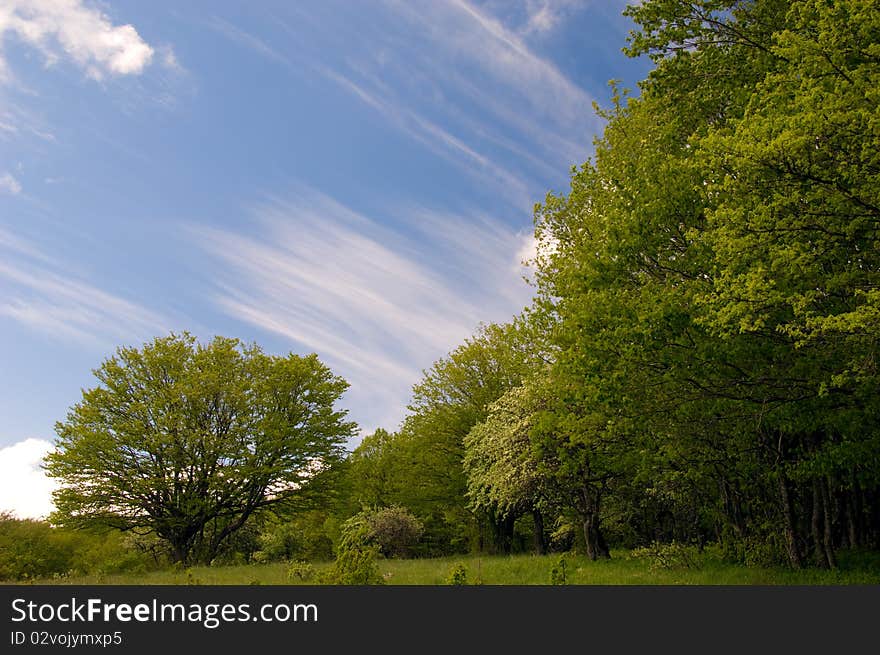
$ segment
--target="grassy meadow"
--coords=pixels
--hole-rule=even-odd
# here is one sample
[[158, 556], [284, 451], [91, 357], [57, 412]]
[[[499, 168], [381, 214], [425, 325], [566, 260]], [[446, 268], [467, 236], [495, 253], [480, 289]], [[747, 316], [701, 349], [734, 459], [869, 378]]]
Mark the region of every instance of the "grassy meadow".
[[[829, 585], [880, 584], [880, 556], [876, 553], [841, 553], [839, 569], [833, 570], [810, 569], [797, 571], [782, 567], [745, 566], [727, 563], [707, 551], [687, 565], [662, 566], [648, 558], [636, 557], [627, 551], [614, 552], [610, 560], [593, 561], [572, 554], [491, 556], [466, 555], [431, 559], [388, 559], [379, 561], [379, 569], [387, 585], [450, 585], [454, 570], [464, 571], [464, 584], [503, 585], [549, 585], [555, 568], [557, 584], [561, 581], [562, 569], [560, 560], [564, 558], [564, 583], [575, 585]], [[316, 573], [331, 566], [329, 562], [302, 564], [276, 563], [217, 566], [196, 566], [184, 569], [169, 568], [141, 573], [67, 576], [29, 580], [30, 584], [113, 585], [265, 585], [314, 584]]]

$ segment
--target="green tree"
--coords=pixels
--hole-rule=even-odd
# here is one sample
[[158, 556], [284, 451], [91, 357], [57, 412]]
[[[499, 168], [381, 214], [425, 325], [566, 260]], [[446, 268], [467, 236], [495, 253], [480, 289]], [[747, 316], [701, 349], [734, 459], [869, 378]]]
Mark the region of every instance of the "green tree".
[[[401, 453], [405, 490], [396, 501], [412, 510], [425, 523], [426, 539], [441, 539], [459, 550], [469, 544], [482, 547], [482, 522], [485, 518], [474, 514], [467, 507], [467, 477], [463, 467], [464, 441], [470, 430], [487, 416], [489, 405], [509, 390], [519, 385], [530, 372], [545, 362], [544, 342], [540, 332], [526, 315], [503, 325], [493, 324], [481, 327], [478, 333], [433, 365], [414, 387], [412, 401], [396, 441]], [[510, 543], [514, 521], [489, 513], [488, 520], [493, 540], [504, 549]]]
[[94, 372], [100, 385], [84, 391], [82, 399], [57, 426], [56, 450], [46, 458], [47, 473], [62, 483], [54, 497], [57, 509], [52, 521], [78, 526], [98, 524], [138, 532], [153, 532], [167, 543], [173, 561], [211, 560], [232, 535], [264, 511], [288, 508], [315, 498], [356, 426], [344, 420], [346, 413], [333, 407], [348, 386], [313, 355], [280, 357], [265, 354], [256, 346], [244, 346], [238, 340], [218, 337], [206, 345], [198, 344], [193, 336], [173, 334], [137, 348], [121, 348]]
[[348, 475], [350, 487], [349, 492], [355, 511], [368, 507], [378, 507], [392, 505], [399, 500], [404, 483], [401, 477], [404, 468], [401, 460], [403, 456], [395, 434], [379, 428], [372, 434], [366, 436], [348, 458]]
[[546, 547], [544, 531], [545, 517], [551, 509], [553, 502], [551, 484], [542, 473], [532, 448], [531, 433], [534, 416], [541, 408], [542, 401], [535, 384], [528, 383], [510, 390], [489, 405], [487, 418], [471, 429], [464, 441], [465, 452], [463, 463], [467, 476], [468, 496], [471, 506], [505, 520], [513, 519], [530, 512], [533, 518], [535, 550], [544, 554]]

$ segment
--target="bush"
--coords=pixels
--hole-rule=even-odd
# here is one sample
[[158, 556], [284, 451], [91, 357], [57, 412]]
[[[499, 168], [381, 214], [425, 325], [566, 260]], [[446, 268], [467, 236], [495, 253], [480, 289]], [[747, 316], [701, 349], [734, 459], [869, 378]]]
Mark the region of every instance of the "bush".
[[417, 544], [424, 531], [422, 523], [406, 508], [396, 506], [378, 509], [368, 513], [366, 518], [368, 526], [367, 535], [367, 541], [376, 545], [383, 556], [388, 557], [398, 557], [402, 558], [411, 556], [413, 547]]
[[131, 547], [131, 541], [128, 535], [114, 531], [96, 534], [83, 532], [75, 533], [75, 545], [71, 560], [70, 570], [90, 574], [140, 573], [155, 565], [148, 555]]
[[549, 537], [549, 541], [548, 545], [551, 551], [560, 552], [565, 552], [570, 550], [574, 547], [577, 530], [572, 523], [560, 517], [555, 521], [554, 528]]
[[379, 572], [376, 560], [379, 552], [374, 547], [355, 546], [341, 548], [332, 567], [318, 577], [318, 581], [323, 584], [348, 585], [367, 585], [384, 584], [384, 579]]
[[384, 580], [378, 570], [376, 560], [379, 554], [378, 546], [370, 542], [371, 529], [366, 512], [362, 512], [343, 523], [342, 534], [333, 566], [318, 578], [320, 583], [327, 584], [356, 585], [383, 584]]
[[287, 568], [287, 577], [291, 580], [298, 580], [302, 582], [306, 582], [310, 580], [314, 577], [315, 573], [313, 566], [309, 562], [303, 561], [292, 561]]
[[101, 574], [144, 570], [148, 562], [142, 553], [128, 547], [126, 537], [116, 532], [97, 534], [53, 527], [46, 522], [28, 519], [17, 519], [10, 514], [0, 512], [0, 580], [19, 580], [65, 576], [71, 574]]
[[0, 517], [0, 579], [9, 580], [19, 580], [63, 574], [70, 572], [75, 547], [74, 542], [70, 534], [57, 532], [47, 523], [30, 519], [20, 520], [7, 513], [2, 513]]
[[654, 541], [648, 546], [635, 549], [630, 553], [632, 558], [649, 560], [651, 569], [700, 568], [700, 563], [696, 547], [677, 542], [663, 543]]
[[781, 539], [774, 539], [772, 535], [768, 537], [750, 537], [726, 540], [721, 549], [722, 558], [727, 561], [751, 567], [771, 567], [788, 565], [788, 560]]
[[253, 557], [258, 561], [277, 561], [301, 559], [313, 561], [318, 560], [328, 560], [333, 558], [333, 541], [329, 533], [330, 529], [329, 521], [323, 513], [315, 511], [303, 513], [288, 521], [271, 524], [264, 528], [259, 537], [259, 549]]
[[467, 585], [467, 568], [461, 563], [457, 563], [450, 571], [445, 582], [450, 585]]
[[356, 543], [362, 546], [374, 547], [379, 555], [386, 557], [409, 557], [424, 531], [422, 523], [405, 508], [396, 506], [364, 510], [343, 523], [340, 543], [342, 547]]

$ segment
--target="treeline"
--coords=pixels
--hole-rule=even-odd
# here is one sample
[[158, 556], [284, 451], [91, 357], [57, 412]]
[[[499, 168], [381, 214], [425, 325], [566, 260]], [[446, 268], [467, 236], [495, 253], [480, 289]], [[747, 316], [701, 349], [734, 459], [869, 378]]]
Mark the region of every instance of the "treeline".
[[656, 64], [636, 99], [618, 89], [594, 158], [573, 171], [568, 195], [550, 195], [536, 211], [538, 300], [510, 325], [487, 327], [429, 370], [416, 387], [409, 414], [397, 434], [377, 431], [349, 459], [353, 498], [366, 505], [402, 504], [424, 520], [428, 550], [524, 548], [524, 533], [537, 551], [580, 543], [590, 557], [608, 557], [610, 545], [635, 546], [656, 542], [719, 543], [730, 557], [744, 561], [834, 567], [838, 548], [880, 548], [880, 394], [878, 390], [880, 300], [880, 5], [873, 0], [783, 2], [779, 0], [678, 2], [645, 2], [626, 11], [636, 22], [627, 53], [650, 56]]

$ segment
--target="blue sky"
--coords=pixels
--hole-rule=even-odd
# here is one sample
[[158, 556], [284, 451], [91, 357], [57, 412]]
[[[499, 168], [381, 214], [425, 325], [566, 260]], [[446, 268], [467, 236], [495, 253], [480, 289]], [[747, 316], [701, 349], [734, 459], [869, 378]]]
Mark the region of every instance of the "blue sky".
[[[171, 331], [187, 330], [205, 341], [218, 333], [257, 343], [274, 354], [314, 352], [352, 384], [344, 403], [364, 431], [396, 428], [420, 373], [474, 332], [480, 322], [505, 321], [528, 304], [531, 294], [521, 262], [531, 251], [532, 206], [551, 190], [565, 192], [571, 166], [587, 159], [600, 126], [591, 102], [608, 105], [610, 78], [634, 89], [649, 65], [621, 54], [630, 25], [619, 0], [333, 0], [238, 2], [151, 0], [4, 0], [0, 5], [0, 481], [0, 507], [39, 515], [48, 485], [34, 466], [54, 438], [53, 426], [94, 382], [91, 371], [119, 345], [137, 345]], [[19, 501], [25, 488], [37, 504], [25, 507]]]

